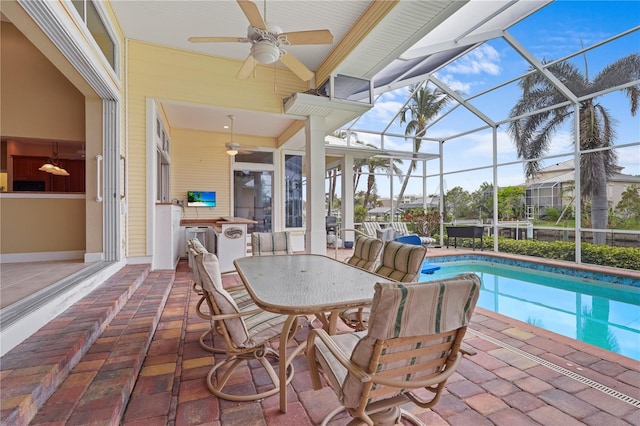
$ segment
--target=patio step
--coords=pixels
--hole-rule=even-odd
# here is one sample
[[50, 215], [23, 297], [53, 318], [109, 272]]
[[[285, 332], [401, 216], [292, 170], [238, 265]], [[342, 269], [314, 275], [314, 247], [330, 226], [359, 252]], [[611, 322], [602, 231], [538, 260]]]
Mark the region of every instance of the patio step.
[[[2, 391], [0, 418], [0, 425], [27, 425], [79, 362], [110, 324], [115, 328], [118, 323], [113, 321], [144, 282], [153, 283], [149, 278], [149, 265], [128, 265], [117, 272], [98, 287], [13, 349], [0, 358], [0, 387]], [[165, 279], [170, 283], [165, 287], [169, 288], [173, 279]], [[164, 274], [173, 274], [172, 270]]]
[[30, 424], [81, 424], [108, 425], [119, 424], [128, 402], [171, 289], [175, 276], [175, 271], [152, 271], [104, 331], [38, 412]]

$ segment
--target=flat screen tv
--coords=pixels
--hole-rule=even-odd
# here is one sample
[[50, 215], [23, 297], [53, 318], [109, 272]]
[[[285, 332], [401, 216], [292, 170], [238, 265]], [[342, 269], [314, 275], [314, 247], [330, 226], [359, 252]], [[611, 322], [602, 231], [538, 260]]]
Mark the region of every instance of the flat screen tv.
[[210, 191], [187, 191], [187, 206], [192, 207], [216, 207], [216, 192]]

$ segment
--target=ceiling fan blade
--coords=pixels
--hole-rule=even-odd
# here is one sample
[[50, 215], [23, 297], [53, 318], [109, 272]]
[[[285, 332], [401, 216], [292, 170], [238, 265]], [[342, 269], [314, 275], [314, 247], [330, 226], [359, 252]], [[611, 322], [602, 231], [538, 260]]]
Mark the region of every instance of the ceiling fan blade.
[[260, 13], [255, 3], [249, 0], [237, 0], [238, 4], [242, 9], [249, 22], [251, 26], [256, 27], [262, 29], [266, 29], [266, 25], [263, 18]]
[[194, 43], [202, 43], [223, 42], [250, 42], [246, 37], [189, 37], [187, 41]]
[[252, 55], [249, 55], [244, 62], [241, 67], [236, 76], [236, 78], [241, 79], [246, 79], [250, 77], [254, 70], [256, 65], [256, 61]]
[[288, 41], [293, 45], [312, 44], [333, 44], [333, 36], [329, 30], [311, 30], [309, 31], [305, 31], [289, 32], [282, 34], [287, 36]]
[[287, 53], [280, 58], [281, 62], [294, 73], [303, 81], [308, 81], [313, 78], [315, 74], [311, 71], [301, 62], [290, 53]]

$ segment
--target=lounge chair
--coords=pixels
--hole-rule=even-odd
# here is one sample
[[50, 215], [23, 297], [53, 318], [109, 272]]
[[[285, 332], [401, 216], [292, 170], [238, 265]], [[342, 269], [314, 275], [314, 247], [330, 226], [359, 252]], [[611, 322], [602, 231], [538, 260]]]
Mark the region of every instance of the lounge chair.
[[364, 229], [365, 233], [372, 237], [377, 238], [378, 236], [378, 231], [382, 231], [382, 229], [379, 223], [377, 222], [364, 222], [363, 221], [362, 226]]

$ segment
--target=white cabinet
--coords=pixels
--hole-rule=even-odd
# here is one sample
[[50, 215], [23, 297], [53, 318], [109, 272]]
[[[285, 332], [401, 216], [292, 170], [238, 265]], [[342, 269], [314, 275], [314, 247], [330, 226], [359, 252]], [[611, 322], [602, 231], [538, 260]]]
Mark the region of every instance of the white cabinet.
[[214, 228], [216, 239], [217, 254], [222, 272], [232, 271], [236, 269], [232, 262], [237, 258], [247, 256], [247, 223], [229, 223], [219, 222], [217, 226]]
[[153, 261], [153, 269], [175, 269], [183, 250], [180, 249], [181, 233], [181, 228], [180, 224], [181, 218], [181, 208], [173, 204], [156, 204], [156, 211], [155, 242]]

